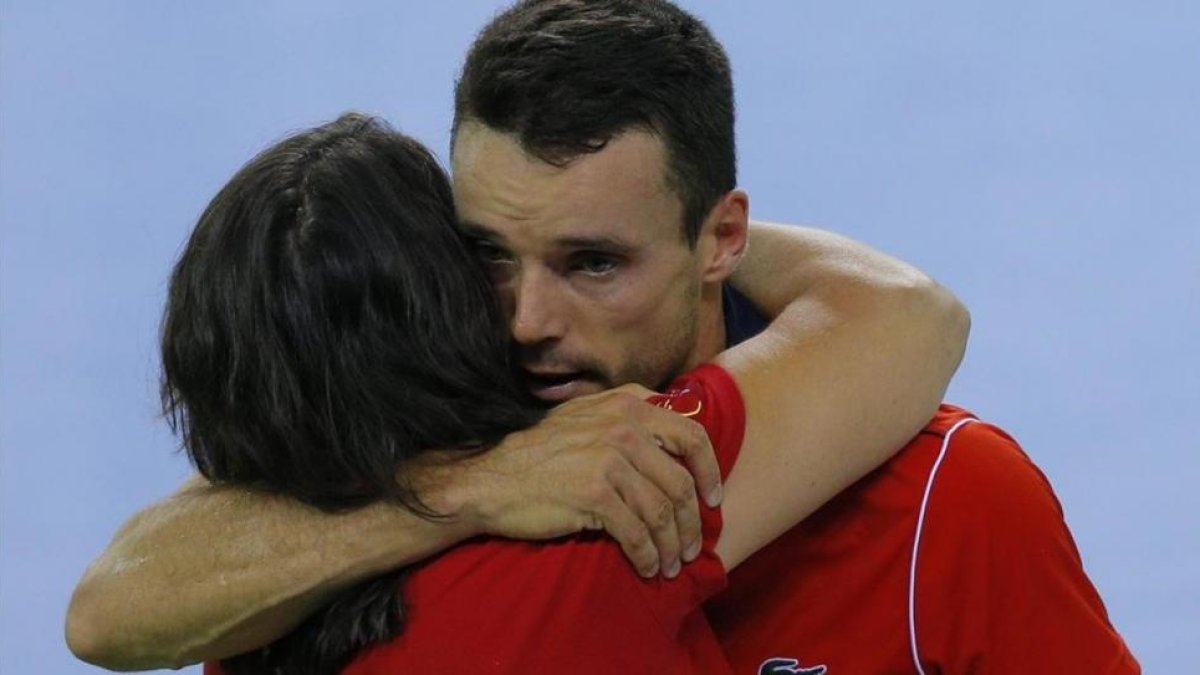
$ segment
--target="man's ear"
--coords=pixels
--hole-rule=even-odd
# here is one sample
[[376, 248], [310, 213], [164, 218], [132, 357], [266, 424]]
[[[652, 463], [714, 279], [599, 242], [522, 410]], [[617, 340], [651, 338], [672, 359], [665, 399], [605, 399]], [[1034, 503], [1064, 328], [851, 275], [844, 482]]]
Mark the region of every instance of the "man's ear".
[[749, 198], [744, 191], [735, 189], [722, 196], [710, 212], [701, 230], [700, 239], [696, 245], [701, 249], [702, 280], [707, 283], [716, 283], [723, 282], [733, 273], [745, 252], [748, 239], [748, 220]]

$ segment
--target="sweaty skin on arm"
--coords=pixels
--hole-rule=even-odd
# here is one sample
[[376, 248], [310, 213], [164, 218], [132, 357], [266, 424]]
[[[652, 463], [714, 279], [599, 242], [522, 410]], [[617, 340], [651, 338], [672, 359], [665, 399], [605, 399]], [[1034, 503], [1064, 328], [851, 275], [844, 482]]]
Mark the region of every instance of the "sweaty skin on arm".
[[[342, 514], [328, 514], [287, 497], [235, 487], [216, 487], [197, 475], [170, 497], [136, 514], [119, 529], [109, 547], [89, 566], [74, 593], [67, 616], [66, 635], [69, 647], [79, 658], [112, 670], [140, 670], [184, 666], [215, 654], [232, 655], [272, 641], [349, 584], [436, 553], [472, 535], [456, 522], [433, 523], [389, 504], [375, 504]], [[282, 583], [306, 583], [309, 593], [296, 593]]]
[[970, 316], [958, 300], [917, 269], [841, 236], [816, 229], [755, 223], [750, 229], [750, 245], [732, 280], [767, 316], [777, 316], [766, 332], [718, 355], [714, 361], [728, 370], [737, 382], [746, 406], [746, 434], [739, 458], [725, 483], [724, 528], [715, 551], [730, 570], [882, 463], [912, 438], [932, 417], [964, 352]]
[[[625, 553], [655, 573], [658, 558], [642, 515], [617, 497], [633, 495], [648, 503], [661, 498], [688, 515], [697, 537], [700, 526], [695, 485], [711, 491], [719, 484], [719, 470], [708, 438], [694, 423], [621, 392], [607, 392], [559, 406], [535, 427], [514, 434], [486, 453], [450, 463], [436, 461], [406, 470], [426, 505], [449, 518], [427, 520], [397, 505], [383, 503], [332, 515], [285, 496], [233, 486], [215, 486], [197, 476], [173, 495], [136, 514], [117, 533], [107, 549], [86, 569], [68, 608], [66, 636], [69, 647], [81, 659], [113, 670], [145, 670], [219, 659], [260, 647], [284, 635], [345, 587], [430, 556], [477, 534], [491, 534], [526, 539], [544, 539], [603, 528], [620, 541]], [[662, 450], [685, 460], [692, 475]], [[686, 479], [686, 494], [674, 487]]]
[[[677, 453], [689, 456], [700, 490], [711, 489], [712, 456], [694, 447], [697, 425], [646, 405], [630, 406], [631, 394], [618, 392], [592, 396], [601, 414], [589, 414], [581, 399], [555, 410], [562, 429], [575, 429], [586, 419], [590, 433], [576, 432], [570, 452], [556, 452], [554, 465], [536, 460], [540, 453], [501, 446], [466, 464], [456, 483], [452, 467], [437, 467], [424, 495], [435, 508], [471, 516], [432, 523], [388, 504], [332, 516], [283, 497], [195, 483], [135, 516], [85, 574], [72, 599], [67, 625], [68, 644], [80, 658], [114, 669], [170, 667], [233, 655], [271, 642], [347, 585], [424, 558], [480, 532], [538, 538], [603, 527], [616, 536], [637, 567], [645, 570], [647, 531], [643, 526], [638, 545], [629, 512], [606, 501], [621, 490], [580, 480], [605, 462], [604, 475], [655, 474], [647, 455], [658, 453], [651, 442], [633, 443], [631, 437], [664, 437]], [[963, 352], [967, 314], [953, 297], [916, 270], [857, 243], [816, 230], [755, 226], [751, 250], [732, 281], [768, 316], [779, 316], [766, 332], [716, 360], [734, 373], [747, 404], [746, 447], [725, 489], [725, 529], [717, 551], [731, 568], [895, 452], [931, 415]], [[533, 505], [523, 510], [494, 506], [501, 488], [514, 505], [530, 498], [529, 489], [495, 487], [497, 473], [539, 483]], [[590, 442], [618, 446], [588, 464], [583, 450]], [[678, 505], [680, 492], [659, 478], [655, 484]], [[783, 483], [787, 494], [760, 487]]]

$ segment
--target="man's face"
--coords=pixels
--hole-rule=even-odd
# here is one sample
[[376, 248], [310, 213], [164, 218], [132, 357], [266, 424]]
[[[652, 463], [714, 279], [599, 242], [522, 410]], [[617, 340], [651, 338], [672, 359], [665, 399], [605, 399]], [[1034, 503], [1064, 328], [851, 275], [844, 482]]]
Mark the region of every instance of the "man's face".
[[553, 403], [632, 381], [656, 388], [692, 363], [696, 345], [702, 281], [698, 253], [687, 245], [682, 233], [682, 203], [666, 184], [665, 151], [659, 139], [645, 132], [628, 132], [613, 139], [602, 151], [578, 157], [565, 166], [554, 166], [525, 153], [514, 137], [468, 122], [458, 129], [453, 157], [454, 195], [464, 229], [489, 267], [520, 352], [520, 364], [535, 395]]

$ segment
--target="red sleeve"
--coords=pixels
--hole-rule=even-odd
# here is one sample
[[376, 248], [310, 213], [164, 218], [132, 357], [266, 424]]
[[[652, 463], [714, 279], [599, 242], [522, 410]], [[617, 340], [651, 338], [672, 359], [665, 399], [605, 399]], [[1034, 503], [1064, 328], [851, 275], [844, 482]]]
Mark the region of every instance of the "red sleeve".
[[[649, 398], [648, 402], [673, 411], [690, 418], [703, 426], [714, 449], [722, 480], [727, 478], [738, 457], [744, 436], [745, 424], [745, 408], [741, 393], [731, 375], [720, 366], [705, 363], [676, 378], [663, 393]], [[714, 550], [721, 533], [723, 523], [720, 510], [707, 507], [701, 499], [702, 549], [697, 559], [684, 567], [680, 578], [672, 581], [652, 581], [650, 587], [661, 596], [674, 598], [666, 602], [656, 599], [652, 606], [660, 607], [698, 606], [724, 588], [727, 582], [726, 570]]]
[[741, 393], [731, 375], [720, 366], [705, 363], [675, 379], [663, 394], [652, 397], [648, 400], [654, 404], [677, 412], [693, 419], [704, 427], [715, 450], [722, 478], [727, 478], [740, 452], [745, 432], [745, 408]]
[[916, 630], [922, 659], [941, 664], [943, 672], [1002, 673], [1140, 673], [1137, 663], [1111, 624], [1100, 597], [1087, 576], [1059, 503], [1047, 480], [1009, 436], [992, 425], [973, 423], [960, 427], [947, 445], [943, 463], [930, 490], [918, 559], [916, 586]]

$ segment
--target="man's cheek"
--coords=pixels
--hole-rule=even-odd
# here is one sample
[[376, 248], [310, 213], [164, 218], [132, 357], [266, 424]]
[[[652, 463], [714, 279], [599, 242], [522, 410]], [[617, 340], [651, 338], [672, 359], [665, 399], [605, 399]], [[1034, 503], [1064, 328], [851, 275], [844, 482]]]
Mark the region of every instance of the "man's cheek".
[[644, 294], [614, 293], [596, 301], [593, 305], [592, 314], [596, 323], [606, 327], [614, 333], [628, 332], [647, 328], [653, 324], [656, 318], [668, 304], [665, 298]]
[[503, 314], [506, 320], [511, 321], [515, 310], [515, 295], [510, 284], [506, 280], [498, 281], [493, 277], [493, 287], [496, 299]]

